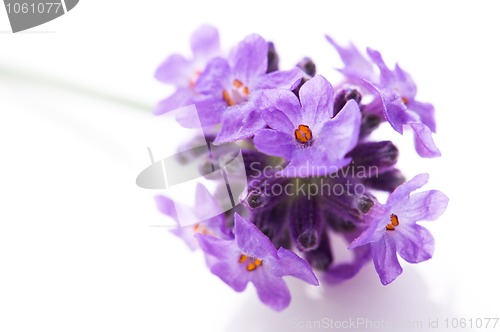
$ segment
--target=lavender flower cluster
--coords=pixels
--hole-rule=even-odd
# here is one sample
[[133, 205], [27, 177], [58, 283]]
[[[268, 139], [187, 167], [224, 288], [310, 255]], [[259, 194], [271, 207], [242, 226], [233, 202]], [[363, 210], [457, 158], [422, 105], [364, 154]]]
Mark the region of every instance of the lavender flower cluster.
[[[353, 277], [369, 260], [373, 262], [382, 284], [389, 284], [403, 272], [397, 256], [410, 263], [420, 263], [432, 257], [435, 241], [428, 230], [416, 223], [422, 220], [436, 220], [446, 209], [448, 198], [438, 190], [414, 192], [428, 182], [428, 174], [420, 174], [407, 181], [397, 168], [398, 148], [390, 141], [374, 141], [371, 134], [386, 121], [398, 133], [413, 132], [416, 152], [424, 158], [441, 156], [431, 136], [436, 129], [433, 105], [416, 100], [416, 86], [409, 74], [397, 65], [392, 69], [386, 65], [379, 52], [368, 48], [364, 55], [353, 44], [344, 48], [327, 35], [327, 40], [339, 54], [345, 66], [340, 71], [344, 80], [334, 86], [316, 71], [316, 66], [310, 58], [305, 58], [290, 70], [280, 70], [278, 53], [272, 43], [255, 34], [247, 36], [226, 55], [221, 52], [218, 31], [212, 26], [201, 26], [191, 37], [192, 58], [177, 54], [171, 55], [157, 68], [156, 79], [176, 87], [176, 91], [158, 104], [154, 112], [159, 115], [187, 105], [195, 105], [207, 139], [216, 146], [230, 142], [238, 142], [244, 159], [248, 186], [243, 203], [224, 213], [207, 189], [200, 184], [197, 189], [196, 206], [200, 209], [214, 209], [220, 212], [214, 217], [192, 226], [175, 229], [175, 233], [184, 239], [192, 249], [199, 248], [204, 252], [209, 269], [237, 292], [243, 291], [249, 282], [253, 283], [262, 302], [278, 311], [290, 305], [291, 297], [283, 276], [293, 276], [313, 285], [319, 285], [317, 274], [327, 283], [335, 283]], [[333, 233], [351, 252], [350, 260], [336, 262], [332, 249]], [[157, 196], [159, 210], [176, 220], [174, 201], [170, 197]], [[183, 126], [194, 127], [191, 117], [177, 118]]]

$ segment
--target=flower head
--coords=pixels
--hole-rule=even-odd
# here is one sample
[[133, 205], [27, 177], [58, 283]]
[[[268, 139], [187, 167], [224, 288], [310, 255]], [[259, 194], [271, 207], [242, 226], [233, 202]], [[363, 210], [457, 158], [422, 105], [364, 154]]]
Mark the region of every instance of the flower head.
[[249, 281], [253, 283], [262, 302], [276, 310], [282, 310], [290, 303], [291, 299], [289, 291], [282, 277], [287, 276], [293, 276], [313, 285], [318, 285], [317, 279], [308, 263], [291, 251], [281, 248], [276, 250], [270, 240], [254, 225], [235, 213], [234, 240], [223, 240], [210, 235], [200, 234], [195, 235], [201, 247], [207, 256], [211, 256], [211, 271], [238, 292], [244, 291]]
[[305, 83], [299, 91], [300, 102], [293, 93], [284, 90], [277, 92], [267, 92], [262, 95], [263, 103], [270, 105], [260, 113], [270, 129], [262, 129], [255, 134], [254, 143], [257, 149], [268, 154], [282, 157], [291, 162], [282, 172], [288, 176], [294, 176], [307, 177], [313, 175], [324, 175], [335, 171], [348, 164], [350, 160], [344, 156], [356, 145], [360, 126], [361, 114], [356, 101], [349, 101], [341, 111], [333, 118], [333, 89], [329, 82], [323, 77], [318, 75]]
[[416, 223], [422, 220], [434, 220], [440, 216], [447, 207], [448, 199], [441, 191], [433, 190], [411, 194], [412, 192], [426, 184], [429, 176], [425, 174], [420, 174], [409, 181], [399, 186], [389, 197], [386, 204], [376, 207], [367, 215], [368, 229], [352, 242], [350, 248], [356, 248], [369, 244], [372, 252], [374, 264], [381, 281], [385, 285], [391, 282], [402, 273], [402, 268], [397, 259], [396, 252], [409, 263], [417, 263], [427, 260], [432, 257], [434, 246], [434, 239], [428, 230]]

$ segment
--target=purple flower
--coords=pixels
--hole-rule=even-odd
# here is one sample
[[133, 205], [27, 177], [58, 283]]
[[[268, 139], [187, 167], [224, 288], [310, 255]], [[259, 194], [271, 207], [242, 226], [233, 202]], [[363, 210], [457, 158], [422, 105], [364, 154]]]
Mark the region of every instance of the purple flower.
[[380, 70], [380, 77], [379, 82], [370, 82], [369, 85], [376, 91], [382, 102], [383, 116], [391, 125], [396, 131], [402, 134], [404, 125], [408, 125], [415, 135], [415, 147], [419, 155], [423, 157], [436, 157], [441, 155], [432, 138], [432, 132], [435, 132], [436, 126], [434, 116], [434, 108], [432, 104], [419, 102], [415, 99], [417, 90], [415, 83], [409, 74], [401, 69], [397, 63], [394, 70], [390, 70], [383, 60], [380, 53], [374, 50], [368, 49], [367, 53]]
[[289, 305], [291, 298], [288, 288], [282, 276], [293, 276], [313, 285], [318, 285], [317, 279], [308, 263], [289, 250], [281, 248], [276, 250], [271, 241], [255, 226], [235, 213], [234, 240], [223, 240], [210, 235], [198, 234], [196, 236], [202, 249], [209, 258], [211, 272], [218, 276], [236, 291], [240, 292], [244, 290], [249, 281], [253, 283], [262, 302], [276, 310], [281, 310]]
[[195, 84], [208, 62], [220, 53], [220, 48], [219, 35], [216, 28], [208, 25], [202, 25], [192, 34], [190, 42], [193, 56], [190, 60], [180, 54], [172, 54], [162, 63], [156, 71], [155, 76], [158, 80], [164, 83], [174, 85], [177, 89], [171, 96], [159, 102], [154, 111], [155, 114], [160, 114], [188, 105], [190, 100], [194, 95], [194, 88]]
[[[179, 227], [171, 232], [184, 240], [190, 249], [194, 250], [198, 248], [198, 243], [193, 235], [201, 233], [211, 235], [226, 239], [233, 238], [230, 229], [226, 227], [225, 218], [222, 210], [220, 206], [214, 198], [202, 184], [198, 184], [196, 190], [195, 207], [191, 208], [185, 207], [169, 198], [164, 196], [157, 196], [155, 197], [158, 210], [170, 217], [176, 222]], [[189, 226], [183, 226], [183, 222], [179, 221], [178, 207], [185, 212], [191, 212], [192, 215], [186, 217], [191, 221]]]
[[264, 120], [271, 129], [262, 129], [255, 134], [254, 143], [257, 149], [268, 154], [282, 157], [290, 161], [289, 165], [281, 172], [287, 176], [303, 177], [323, 175], [333, 172], [348, 164], [351, 160], [344, 156], [356, 145], [359, 134], [361, 115], [359, 108], [356, 102], [351, 99], [333, 119], [333, 89], [330, 83], [322, 76], [316, 76], [305, 83], [299, 91], [300, 102], [292, 92], [284, 90], [262, 93], [263, 104], [269, 105], [261, 113]]
[[275, 71], [271, 73], [266, 73], [268, 65], [268, 55], [269, 45], [261, 36], [253, 34], [242, 40], [231, 53], [228, 60], [219, 57], [212, 60], [199, 78], [195, 86], [198, 95], [192, 100], [196, 105], [202, 125], [207, 126], [217, 124], [222, 121], [222, 126], [214, 143], [220, 143], [234, 141], [250, 137], [257, 130], [266, 126], [258, 111], [261, 91], [268, 89], [293, 89], [299, 82], [304, 73], [297, 67], [287, 71]]
[[430, 259], [434, 249], [434, 239], [429, 231], [415, 222], [422, 220], [433, 220], [439, 217], [447, 207], [448, 199], [444, 194], [437, 190], [433, 190], [411, 194], [412, 192], [426, 184], [429, 178], [428, 174], [421, 174], [401, 185], [389, 196], [386, 204], [373, 207], [366, 219], [369, 225], [368, 229], [350, 244], [350, 248], [357, 248], [364, 245], [370, 245], [376, 271], [379, 275], [382, 284], [387, 285], [402, 273], [402, 268], [398, 261], [396, 252], [406, 261], [410, 263], [418, 263]]

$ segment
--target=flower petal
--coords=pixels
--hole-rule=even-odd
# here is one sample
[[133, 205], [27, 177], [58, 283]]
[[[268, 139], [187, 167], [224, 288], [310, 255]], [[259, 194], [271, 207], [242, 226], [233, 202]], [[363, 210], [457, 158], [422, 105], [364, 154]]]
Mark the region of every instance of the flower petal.
[[160, 64], [155, 73], [155, 78], [160, 81], [167, 84], [171, 84], [175, 85], [179, 87], [187, 87], [189, 84], [189, 79], [192, 74], [191, 61], [188, 60], [183, 56], [179, 54], [172, 54]]
[[328, 152], [329, 158], [333, 160], [340, 160], [357, 144], [358, 140], [361, 121], [361, 112], [357, 103], [353, 100], [349, 100], [340, 112], [332, 119], [326, 122], [318, 135], [318, 138], [315, 142], [317, 148]]
[[386, 236], [380, 241], [378, 241], [371, 244], [372, 254], [375, 268], [383, 285], [387, 285], [398, 277], [402, 272], [402, 268], [398, 261], [396, 253], [396, 245], [395, 240], [388, 236]]
[[153, 114], [160, 115], [170, 111], [175, 110], [181, 107], [187, 106], [190, 102], [190, 100], [193, 96], [193, 92], [188, 88], [180, 88], [173, 93], [173, 94], [166, 98], [162, 100], [157, 104], [153, 110]]
[[216, 57], [209, 62], [206, 67], [197, 80], [195, 85], [195, 89], [197, 93], [215, 96], [213, 97], [222, 99], [223, 93], [224, 88], [229, 85], [230, 81], [231, 69], [228, 63], [224, 58]]
[[254, 89], [283, 89], [292, 90], [297, 87], [304, 74], [304, 72], [299, 67], [294, 67], [293, 69], [285, 71], [276, 71], [261, 77], [258, 82]]
[[175, 207], [175, 204], [173, 200], [169, 198], [164, 196], [158, 195], [159, 196], [155, 196], [156, 206], [157, 204], [157, 209], [162, 213], [169, 216], [173, 219], [178, 223], [178, 218], [177, 211]]
[[191, 36], [190, 41], [191, 47], [193, 54], [196, 58], [200, 58], [208, 59], [214, 56], [219, 52], [220, 48], [219, 34], [217, 29], [210, 25], [201, 25]]
[[230, 62], [234, 71], [235, 77], [245, 84], [250, 84], [254, 78], [266, 73], [267, 67], [267, 62], [268, 44], [262, 37], [256, 34], [251, 34], [238, 44], [231, 57], [230, 58]]
[[261, 95], [257, 103], [258, 108], [262, 117], [269, 127], [292, 136], [295, 129], [300, 124], [301, 110], [298, 98], [290, 91], [282, 89], [270, 89], [266, 90], [262, 90]]
[[278, 277], [287, 276], [292, 276], [300, 279], [310, 284], [316, 286], [320, 284], [312, 269], [308, 262], [298, 256], [293, 252], [289, 250], [280, 247], [277, 252], [279, 258], [278, 265], [274, 267], [272, 272]]
[[410, 110], [416, 113], [419, 117], [421, 122], [429, 128], [432, 132], [436, 132], [436, 124], [434, 116], [435, 111], [433, 105], [429, 103], [425, 103], [412, 100], [407, 105]]
[[354, 44], [350, 43], [348, 47], [343, 47], [336, 43], [330, 36], [326, 35], [327, 41], [336, 49], [345, 65], [343, 69], [340, 70], [344, 75], [352, 79], [371, 79], [373, 75], [373, 67], [372, 63], [367, 60], [366, 57], [361, 54]]
[[196, 188], [196, 192], [194, 212], [199, 220], [206, 220], [214, 218], [223, 213], [223, 212], [219, 204], [202, 183], [198, 183]]
[[255, 225], [241, 217], [238, 213], [235, 213], [234, 218], [235, 220], [234, 231], [236, 242], [242, 253], [252, 257], [264, 260], [270, 256], [277, 259], [278, 257], [275, 248], [268, 237], [261, 232]]
[[390, 195], [387, 200], [386, 206], [390, 208], [394, 206], [396, 207], [402, 205], [406, 204], [409, 198], [410, 193], [423, 186], [428, 182], [429, 178], [429, 174], [424, 173], [416, 176], [410, 180], [397, 187]]
[[194, 234], [201, 248], [210, 259], [206, 260], [210, 262], [209, 266], [212, 273], [216, 275], [236, 291], [240, 292], [244, 290], [249, 280], [249, 275], [238, 263], [238, 258], [240, 254], [234, 244], [234, 241], [230, 240], [222, 240], [210, 235], [200, 234]]
[[256, 288], [259, 297], [262, 302], [277, 311], [281, 311], [289, 305], [291, 301], [291, 295], [285, 281], [278, 277], [268, 274], [261, 273], [256, 277], [252, 280]]
[[325, 273], [325, 281], [334, 284], [338, 283], [351, 278], [357, 274], [361, 269], [371, 258], [371, 245], [364, 245], [354, 249], [354, 258], [351, 262], [334, 265]]
[[245, 103], [233, 106], [226, 109], [222, 117], [222, 126], [214, 142], [216, 144], [226, 143], [248, 138], [254, 135], [259, 130], [265, 127], [265, 123], [260, 114], [255, 108], [253, 100], [250, 100]]
[[405, 71], [397, 64], [395, 65], [394, 75], [397, 83], [397, 87], [400, 93], [400, 95], [404, 97], [409, 100], [414, 100], [417, 92], [417, 88], [415, 83], [410, 75]]
[[426, 191], [412, 194], [407, 202], [396, 210], [393, 211], [399, 218], [401, 222], [412, 223], [423, 220], [435, 220], [445, 211], [449, 200], [448, 197], [441, 192], [436, 190]]
[[332, 86], [322, 75], [317, 75], [305, 83], [299, 90], [299, 97], [302, 107], [302, 111], [303, 113], [302, 118], [305, 124], [313, 128], [315, 127], [315, 124], [320, 123], [333, 116], [334, 91]]
[[422, 157], [430, 158], [442, 156], [440, 151], [435, 144], [433, 140], [431, 131], [425, 124], [416, 122], [410, 122], [408, 124], [414, 133], [414, 141], [416, 150], [418, 154]]
[[387, 89], [383, 89], [373, 86], [382, 100], [383, 110], [384, 116], [394, 129], [401, 134], [403, 133], [403, 125], [412, 122], [418, 121], [417, 115], [409, 110], [403, 102], [399, 94], [395, 90]]
[[288, 160], [292, 159], [293, 153], [294, 145], [290, 138], [292, 136], [275, 130], [267, 129], [261, 129], [255, 133], [254, 137], [253, 142], [258, 150], [264, 153], [274, 156], [282, 157]]
[[380, 80], [379, 84], [385, 88], [394, 88], [395, 82], [395, 78], [391, 70], [388, 68], [379, 52], [370, 48], [367, 48], [367, 53], [371, 60], [376, 64], [380, 71]]
[[396, 236], [396, 241], [398, 249], [398, 252], [403, 259], [410, 263], [419, 263], [427, 260], [432, 257], [434, 250], [434, 239], [431, 233], [425, 228], [419, 225], [414, 224], [397, 230], [397, 231], [401, 232], [401, 236]]

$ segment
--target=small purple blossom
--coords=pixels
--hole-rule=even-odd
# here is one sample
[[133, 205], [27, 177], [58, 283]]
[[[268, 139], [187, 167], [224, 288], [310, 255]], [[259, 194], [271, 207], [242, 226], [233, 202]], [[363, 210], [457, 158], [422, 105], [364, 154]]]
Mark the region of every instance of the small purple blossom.
[[[162, 213], [170, 217], [175, 221], [179, 228], [173, 229], [172, 233], [183, 239], [191, 250], [195, 250], [199, 247], [194, 235], [200, 233], [213, 235], [225, 239], [232, 238], [232, 232], [226, 225], [226, 221], [221, 208], [214, 198], [202, 184], [198, 184], [196, 188], [195, 209], [187, 208], [178, 203], [174, 202], [171, 198], [159, 195], [155, 197], [158, 210]], [[194, 223], [188, 226], [183, 226], [179, 219], [177, 208], [181, 208], [183, 212], [190, 211], [194, 214], [188, 218]]]
[[[416, 100], [417, 87], [410, 75], [397, 64], [394, 70], [388, 68], [379, 52], [371, 49], [367, 48], [368, 60], [352, 43], [347, 47], [342, 47], [330, 37], [326, 36], [327, 40], [334, 46], [344, 63], [345, 67], [338, 70], [346, 76], [347, 81], [357, 85], [373, 94], [376, 98], [364, 108], [366, 112], [378, 115], [389, 122], [398, 133], [403, 134], [404, 127], [414, 132], [415, 147], [418, 154], [423, 157], [440, 157], [440, 152], [434, 142], [431, 133], [436, 131], [433, 105]], [[379, 75], [375, 71], [375, 65], [379, 70]]]
[[249, 282], [253, 283], [262, 302], [276, 310], [281, 310], [289, 305], [291, 298], [287, 285], [282, 278], [286, 276], [293, 276], [313, 285], [319, 284], [317, 279], [308, 263], [291, 251], [281, 248], [276, 250], [270, 240], [254, 225], [235, 213], [234, 240], [223, 240], [210, 235], [196, 234], [200, 246], [207, 256], [211, 256], [211, 272], [218, 276], [226, 283], [236, 291], [240, 292], [244, 290]]
[[403, 272], [396, 256], [396, 252], [406, 261], [410, 263], [419, 263], [431, 258], [434, 250], [434, 240], [430, 232], [425, 228], [416, 223], [422, 220], [436, 220], [445, 210], [449, 200], [441, 191], [433, 190], [411, 194], [412, 192], [426, 184], [429, 178], [428, 174], [420, 174], [397, 188], [390, 195], [385, 205], [381, 205], [374, 209], [367, 215], [366, 220], [369, 225], [368, 229], [352, 242], [349, 248], [356, 248], [370, 244], [372, 253], [374, 265], [382, 283], [385, 285], [391, 282]]
[[313, 175], [324, 175], [335, 171], [347, 165], [351, 161], [344, 156], [356, 145], [360, 127], [361, 115], [358, 105], [353, 101], [348, 102], [342, 110], [333, 118], [333, 89], [330, 83], [322, 76], [316, 76], [305, 83], [299, 90], [299, 99], [291, 92], [284, 90], [277, 92], [264, 92], [261, 98], [268, 106], [261, 113], [264, 120], [271, 129], [261, 129], [255, 134], [254, 143], [257, 149], [268, 154], [282, 157], [291, 162], [282, 172], [285, 176], [294, 176], [307, 177]]
[[267, 74], [269, 44], [259, 35], [254, 34], [248, 36], [242, 41], [237, 46], [231, 53], [228, 59], [216, 58], [209, 63], [206, 70], [200, 77], [195, 86], [197, 92], [199, 93], [193, 101], [197, 107], [202, 125], [207, 126], [222, 123], [221, 129], [216, 137], [215, 144], [234, 141], [250, 137], [257, 130], [266, 126], [258, 111], [260, 98], [262, 90], [293, 89], [303, 76], [303, 72], [297, 67], [287, 71], [274, 71]]
[[208, 62], [220, 53], [220, 44], [218, 31], [215, 27], [208, 25], [202, 25], [192, 34], [190, 42], [193, 57], [189, 59], [180, 54], [173, 54], [166, 58], [156, 71], [155, 76], [159, 81], [176, 87], [176, 91], [169, 97], [159, 102], [154, 111], [155, 114], [161, 114], [189, 104], [191, 99], [195, 95], [194, 88], [195, 84]]

